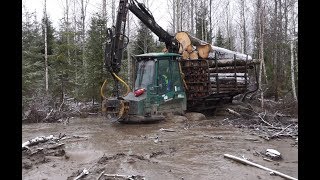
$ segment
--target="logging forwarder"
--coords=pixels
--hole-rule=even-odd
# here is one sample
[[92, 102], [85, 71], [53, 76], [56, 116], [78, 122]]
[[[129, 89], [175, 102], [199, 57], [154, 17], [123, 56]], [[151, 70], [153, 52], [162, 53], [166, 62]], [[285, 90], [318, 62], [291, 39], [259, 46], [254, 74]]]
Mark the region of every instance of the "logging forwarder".
[[[113, 97], [107, 97], [104, 92], [108, 82], [104, 82], [101, 88], [101, 96], [103, 97], [102, 110], [106, 117], [112, 121], [117, 121], [123, 123], [130, 123], [151, 122], [165, 120], [165, 113], [174, 113], [183, 114], [187, 111], [197, 111], [212, 110], [224, 103], [229, 103], [235, 95], [246, 92], [249, 79], [248, 70], [254, 66], [248, 62], [248, 56], [241, 60], [241, 69], [234, 53], [234, 59], [224, 59], [232, 62], [227, 65], [220, 64], [220, 59], [231, 53], [227, 51], [216, 51], [206, 43], [191, 36], [184, 32], [179, 32], [174, 36], [170, 34], [157, 24], [151, 12], [146, 8], [144, 4], [134, 0], [120, 0], [119, 3], [116, 22], [115, 26], [107, 29], [107, 34], [104, 65], [114, 80]], [[123, 79], [118, 76], [122, 65], [122, 54], [130, 39], [125, 34], [126, 21], [128, 10], [136, 16], [153, 32], [158, 36], [160, 41], [165, 43], [167, 52], [155, 53], [151, 53], [136, 55], [134, 63], [135, 71], [133, 71], [135, 77], [132, 90]], [[198, 52], [196, 58], [181, 57], [185, 50], [190, 53]], [[221, 73], [230, 71], [233, 73], [230, 77], [220, 78]], [[238, 81], [237, 73], [244, 74], [242, 81]], [[125, 87], [126, 93], [120, 94], [120, 87]], [[213, 58], [209, 58], [210, 53], [213, 54]]]

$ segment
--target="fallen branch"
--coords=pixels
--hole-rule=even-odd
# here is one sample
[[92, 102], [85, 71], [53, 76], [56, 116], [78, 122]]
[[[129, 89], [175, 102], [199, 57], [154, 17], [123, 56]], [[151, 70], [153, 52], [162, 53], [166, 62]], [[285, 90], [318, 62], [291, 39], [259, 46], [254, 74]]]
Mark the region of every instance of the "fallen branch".
[[51, 110], [43, 120], [47, 120], [50, 116], [53, 111], [53, 109], [51, 109]]
[[97, 115], [99, 113], [90, 113], [90, 112], [87, 114], [92, 115]]
[[294, 139], [294, 136], [298, 136], [298, 133], [294, 133], [296, 134], [281, 134], [277, 135], [280, 136], [293, 137]]
[[283, 129], [279, 132], [272, 135], [271, 138], [273, 138], [279, 136], [279, 134], [281, 134], [283, 132], [292, 125], [294, 124], [291, 124], [289, 125]]
[[224, 154], [224, 157], [231, 158], [229, 159], [235, 160], [242, 163], [253, 166], [260, 168], [275, 174], [285, 178], [288, 179], [295, 180], [299, 180], [295, 178], [282, 173], [268, 168], [263, 166], [249, 161], [232, 155], [226, 154]]
[[171, 132], [175, 132], [175, 130], [170, 129], [166, 129], [162, 128], [158, 130], [160, 131]]
[[270, 162], [272, 162], [274, 161], [268, 158], [264, 158], [262, 159]]
[[103, 174], [104, 176], [112, 178], [117, 178], [118, 177], [128, 179], [132, 177], [127, 175], [111, 174]]
[[258, 139], [254, 138], [245, 138], [244, 140], [252, 141], [256, 142], [254, 141], [260, 141]]
[[71, 137], [76, 138], [88, 138], [88, 136], [74, 135]]
[[238, 116], [238, 117], [242, 117], [242, 115], [235, 111], [229, 108], [227, 108], [226, 111], [231, 114]]
[[211, 136], [205, 135], [202, 137], [207, 137], [211, 139], [220, 139], [218, 140], [222, 139], [222, 136]]
[[62, 107], [64, 103], [64, 97], [63, 100], [60, 106], [59, 107], [58, 111], [61, 111]]
[[275, 116], [284, 117], [291, 117], [291, 115], [288, 115], [276, 112], [275, 115]]
[[99, 180], [102, 175], [103, 175], [105, 171], [102, 171], [97, 178], [97, 180]]
[[62, 134], [61, 136], [61, 133], [59, 133], [58, 140], [61, 140], [64, 136], [65, 138], [66, 134]]
[[139, 175], [135, 176], [136, 175], [130, 175], [132, 176], [126, 175], [112, 174], [102, 174], [105, 176], [111, 178], [123, 178], [129, 180], [134, 180], [136, 176], [137, 177], [141, 177]]
[[55, 149], [64, 145], [64, 143], [59, 143], [61, 144], [58, 144], [48, 148], [49, 149]]
[[31, 156], [38, 153], [39, 152], [43, 151], [43, 148], [38, 148], [36, 151], [31, 153], [30, 156]]
[[86, 175], [90, 173], [89, 172], [87, 169], [85, 169], [79, 174], [81, 175], [79, 175], [75, 178], [73, 179], [76, 180], [77, 180]]
[[47, 137], [43, 136], [39, 137], [37, 137], [33, 139], [29, 140], [26, 142], [22, 144], [22, 149], [24, 149], [29, 146], [35, 145], [39, 143], [45, 142], [49, 140], [53, 140], [55, 138], [53, 137], [55, 136], [51, 135]]
[[275, 126], [271, 127], [273, 126], [260, 126], [262, 127], [270, 129], [274, 129], [281, 130], [284, 128], [278, 127], [273, 127]]
[[261, 114], [259, 114], [258, 117], [266, 124], [272, 127], [275, 127], [273, 125], [264, 120], [261, 116]]

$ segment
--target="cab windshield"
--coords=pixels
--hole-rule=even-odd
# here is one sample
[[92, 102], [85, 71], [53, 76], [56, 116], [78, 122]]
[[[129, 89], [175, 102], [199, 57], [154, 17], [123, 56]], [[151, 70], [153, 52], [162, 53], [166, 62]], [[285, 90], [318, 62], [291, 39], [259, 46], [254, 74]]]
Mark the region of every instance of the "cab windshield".
[[147, 86], [151, 84], [153, 84], [154, 74], [154, 69], [155, 71], [154, 65], [155, 67], [155, 62], [152, 60], [148, 60], [150, 61], [141, 61], [138, 63], [137, 70], [137, 75], [135, 83], [135, 90], [138, 89], [142, 88], [147, 89]]

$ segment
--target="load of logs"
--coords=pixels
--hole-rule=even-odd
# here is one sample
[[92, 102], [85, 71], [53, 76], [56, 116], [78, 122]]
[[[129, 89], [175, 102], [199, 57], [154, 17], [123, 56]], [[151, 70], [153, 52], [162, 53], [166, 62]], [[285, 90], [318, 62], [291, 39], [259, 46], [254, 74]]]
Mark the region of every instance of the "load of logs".
[[235, 55], [237, 57], [234, 59], [241, 60], [252, 60], [252, 57], [248, 55], [236, 52], [223, 48], [215, 46], [212, 45], [208, 43], [190, 35], [189, 33], [183, 31], [176, 33], [175, 37], [178, 42], [180, 43], [179, 53], [183, 55], [183, 59], [188, 59], [192, 60], [199, 59], [208, 59], [215, 58], [216, 54], [218, 59], [233, 59]]
[[188, 93], [188, 99], [199, 98], [208, 96], [208, 95], [225, 93], [233, 96], [245, 92], [249, 81], [248, 73], [248, 69], [252, 69], [254, 64], [259, 63], [259, 60], [253, 59], [251, 56], [215, 46], [192, 36], [188, 33], [183, 31], [176, 33], [175, 38], [180, 44], [179, 52], [182, 56], [182, 61], [180, 61], [181, 67], [185, 77], [184, 79], [187, 85]]

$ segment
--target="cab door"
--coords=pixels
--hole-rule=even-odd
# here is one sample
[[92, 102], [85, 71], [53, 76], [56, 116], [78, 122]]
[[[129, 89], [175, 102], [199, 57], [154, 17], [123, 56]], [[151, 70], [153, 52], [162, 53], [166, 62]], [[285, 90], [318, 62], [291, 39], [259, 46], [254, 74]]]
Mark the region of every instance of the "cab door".
[[178, 61], [177, 61], [175, 56], [173, 57], [164, 57], [163, 59], [159, 59], [157, 63], [157, 83], [158, 91], [157, 93], [160, 98], [160, 104], [170, 104], [170, 106], [166, 106], [165, 108], [173, 108], [171, 109], [180, 108], [186, 108], [186, 98], [184, 90], [184, 86], [183, 88], [182, 83], [179, 67]]

